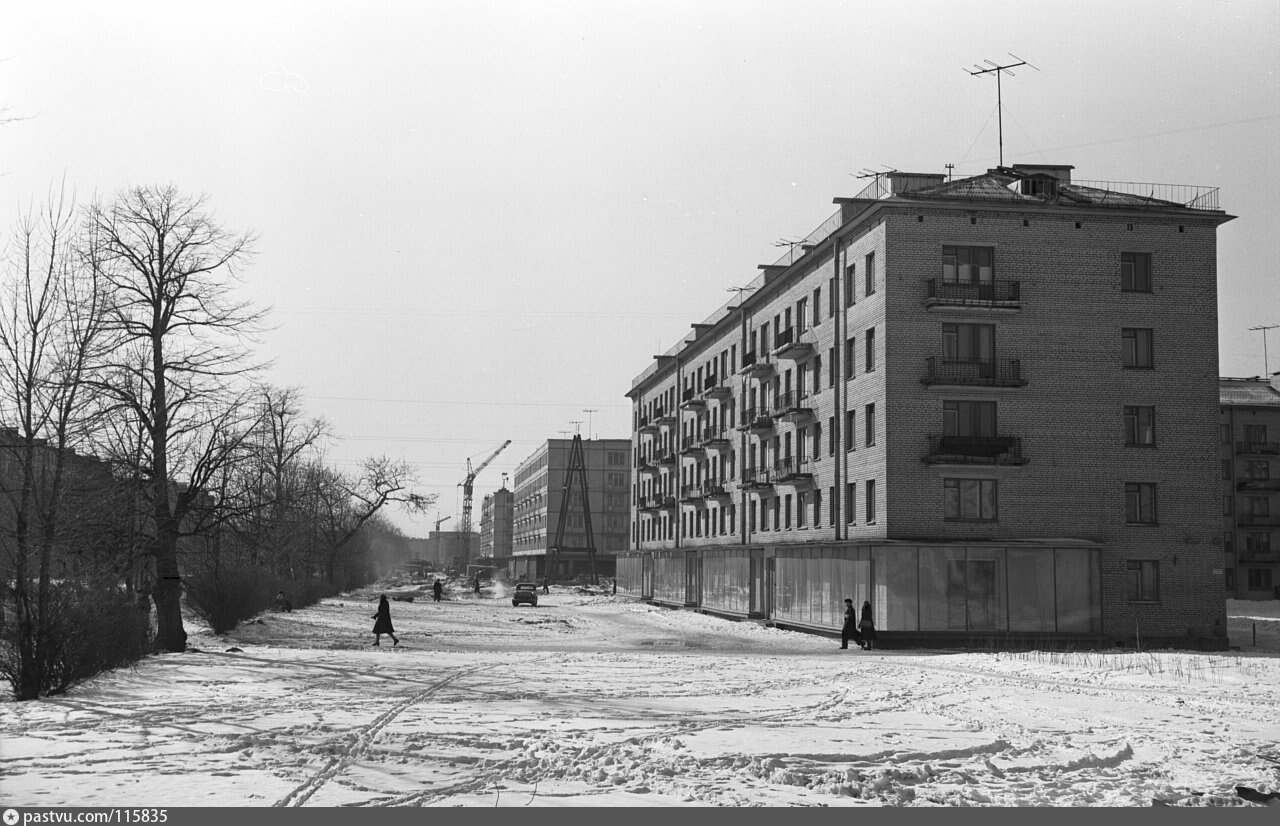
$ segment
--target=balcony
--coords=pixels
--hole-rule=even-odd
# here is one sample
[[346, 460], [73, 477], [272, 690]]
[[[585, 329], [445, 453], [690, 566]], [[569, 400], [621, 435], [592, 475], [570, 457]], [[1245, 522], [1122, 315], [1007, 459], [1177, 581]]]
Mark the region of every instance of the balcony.
[[1020, 281], [994, 281], [982, 283], [971, 283], [949, 282], [936, 279], [927, 279], [928, 291], [924, 306], [929, 309], [955, 307], [1003, 310], [1007, 311], [1020, 309]]
[[680, 409], [685, 410], [697, 410], [704, 409], [707, 405], [707, 401], [695, 389], [688, 389], [683, 392], [681, 399]]
[[1237, 455], [1276, 455], [1280, 454], [1280, 442], [1266, 442], [1236, 441], [1235, 446], [1235, 451]]
[[685, 504], [697, 505], [702, 503], [705, 498], [702, 485], [687, 485], [682, 487], [681, 492], [681, 498]]
[[762, 490], [772, 488], [772, 480], [770, 472], [765, 468], [748, 467], [743, 470], [741, 486], [744, 490]]
[[1280, 515], [1261, 514], [1249, 513], [1240, 513], [1238, 516], [1238, 524], [1243, 527], [1280, 527]]
[[928, 386], [975, 386], [1008, 387], [1024, 386], [1028, 382], [1021, 376], [1020, 359], [946, 359], [938, 357], [931, 357], [926, 360], [926, 375], [921, 378], [921, 383]]
[[729, 433], [727, 429], [714, 430], [709, 428], [704, 435], [706, 442], [707, 450], [720, 451], [732, 449], [732, 441]]
[[643, 435], [657, 434], [660, 429], [655, 419], [642, 416], [639, 421], [639, 425], [638, 432]]
[[637, 471], [641, 474], [645, 474], [656, 475], [659, 471], [658, 467], [649, 457], [641, 457], [637, 463]]
[[677, 462], [675, 454], [669, 450], [655, 450], [653, 454], [653, 461], [660, 466], [674, 466]]
[[806, 403], [806, 397], [796, 391], [780, 394], [772, 414], [772, 418], [783, 421], [793, 423], [814, 419], [814, 412]]
[[1280, 491], [1280, 479], [1245, 479], [1237, 482], [1237, 491]]
[[1238, 558], [1240, 562], [1257, 563], [1266, 563], [1273, 564], [1280, 563], [1280, 552], [1275, 551], [1268, 549], [1246, 549], [1241, 551]]
[[759, 356], [754, 352], [743, 353], [742, 365], [738, 370], [739, 375], [750, 377], [762, 377], [771, 374], [775, 368], [768, 355]]
[[727, 384], [720, 384], [716, 375], [705, 377], [702, 393], [703, 397], [709, 400], [719, 400], [732, 397], [733, 393], [732, 387]]
[[671, 427], [677, 424], [679, 420], [677, 415], [673, 412], [668, 410], [657, 410], [654, 415], [656, 423], [660, 427]]
[[745, 409], [737, 427], [738, 431], [749, 431], [757, 434], [772, 431], [774, 427], [774, 422], [766, 407]]
[[688, 458], [701, 458], [705, 456], [706, 450], [706, 439], [700, 435], [695, 433], [685, 441], [682, 447], [682, 454]]
[[963, 436], [929, 435], [927, 451], [922, 460], [927, 464], [977, 464], [1000, 465], [1024, 465], [1029, 461], [1021, 455], [1021, 438], [1002, 436]]
[[703, 486], [705, 498], [720, 501], [726, 501], [730, 499], [731, 495], [727, 487], [721, 483], [708, 483]]
[[814, 480], [807, 457], [785, 457], [777, 461], [774, 466], [774, 483], [791, 486], [811, 486]]
[[638, 509], [642, 512], [652, 512], [660, 509], [663, 497], [654, 495], [640, 497], [638, 501]]
[[778, 333], [775, 337], [774, 347], [772, 354], [775, 359], [781, 360], [800, 361], [811, 357], [815, 351], [812, 343], [800, 341], [794, 329], [788, 329]]

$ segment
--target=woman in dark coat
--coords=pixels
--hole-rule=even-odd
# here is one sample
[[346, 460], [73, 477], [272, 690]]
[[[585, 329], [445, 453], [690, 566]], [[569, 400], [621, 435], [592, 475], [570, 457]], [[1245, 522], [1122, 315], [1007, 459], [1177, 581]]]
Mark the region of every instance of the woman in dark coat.
[[382, 634], [388, 634], [393, 640], [393, 647], [398, 644], [398, 639], [395, 635], [390, 615], [389, 603], [385, 594], [380, 596], [377, 612], [372, 616], [375, 620], [373, 631], [375, 635], [375, 642], [371, 645], [380, 646], [380, 638]]
[[863, 641], [858, 626], [858, 620], [852, 599], [846, 597], [844, 601], [846, 606], [842, 628], [841, 649], [848, 649], [848, 642], [852, 639], [859, 647], [863, 647]]
[[861, 617], [859, 625], [862, 637], [863, 646], [868, 649], [873, 648], [876, 637], [872, 609], [869, 601], [864, 601], [861, 611]]

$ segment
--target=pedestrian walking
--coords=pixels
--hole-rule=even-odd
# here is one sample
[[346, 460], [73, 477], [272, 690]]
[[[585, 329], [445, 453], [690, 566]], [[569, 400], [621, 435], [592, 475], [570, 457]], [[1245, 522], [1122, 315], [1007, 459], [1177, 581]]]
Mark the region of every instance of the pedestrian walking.
[[478, 597], [481, 592], [481, 585], [480, 578], [479, 574], [477, 574], [474, 581], [474, 592]]
[[859, 630], [857, 612], [851, 598], [845, 598], [845, 609], [841, 640], [841, 649], [847, 649], [849, 640], [853, 640], [859, 647], [863, 647], [863, 640]]
[[436, 577], [432, 588], [434, 601], [439, 602], [442, 598], [443, 586], [441, 581]]
[[861, 611], [861, 616], [859, 624], [859, 628], [861, 632], [863, 647], [867, 649], [873, 648], [876, 639], [876, 635], [871, 604], [868, 600], [863, 603]]
[[375, 637], [374, 646], [379, 646], [381, 634], [387, 634], [393, 639], [393, 646], [398, 645], [399, 639], [395, 636], [390, 614], [389, 603], [386, 594], [381, 594], [377, 611], [372, 617], [376, 620], [373, 630]]

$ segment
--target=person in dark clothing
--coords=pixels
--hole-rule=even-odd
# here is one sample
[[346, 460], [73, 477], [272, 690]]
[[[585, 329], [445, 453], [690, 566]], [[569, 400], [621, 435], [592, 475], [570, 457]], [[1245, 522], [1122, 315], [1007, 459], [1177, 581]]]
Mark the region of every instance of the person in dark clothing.
[[869, 601], [864, 601], [861, 611], [861, 616], [859, 624], [859, 628], [861, 632], [863, 647], [868, 649], [873, 648], [876, 637], [872, 608]]
[[434, 582], [432, 590], [433, 590], [433, 597], [434, 601], [439, 602], [442, 598], [443, 586], [440, 580], [437, 578]]
[[861, 647], [864, 646], [862, 637], [859, 631], [856, 611], [851, 598], [846, 598], [844, 601], [846, 606], [842, 628], [841, 649], [848, 649], [848, 643], [851, 639]]
[[479, 575], [477, 574], [474, 581], [474, 592], [478, 597], [481, 592], [481, 584]]
[[393, 647], [398, 645], [399, 639], [395, 636], [390, 614], [389, 601], [384, 593], [380, 597], [377, 612], [372, 616], [375, 620], [373, 631], [375, 635], [375, 642], [371, 645], [380, 646], [380, 638], [382, 634], [388, 634], [393, 640]]

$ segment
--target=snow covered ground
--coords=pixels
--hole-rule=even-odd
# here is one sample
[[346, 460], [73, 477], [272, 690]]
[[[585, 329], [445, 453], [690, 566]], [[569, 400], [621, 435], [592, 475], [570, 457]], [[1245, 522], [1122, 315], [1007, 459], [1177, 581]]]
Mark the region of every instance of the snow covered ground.
[[512, 608], [508, 594], [486, 588], [480, 597], [458, 588], [437, 604], [425, 593], [390, 603], [401, 645], [370, 647], [376, 589], [349, 594], [291, 614], [267, 614], [226, 637], [194, 632], [191, 653], [149, 657], [134, 670], [105, 675], [66, 696], [27, 703], [0, 702], [0, 801], [7, 806], [792, 806], [1152, 806], [1239, 806], [1236, 785], [1280, 791], [1280, 602], [1230, 602], [1232, 652], [1213, 654], [1182, 652], [1007, 653], [838, 650], [838, 640], [740, 623], [570, 588], [555, 588], [535, 607]]

